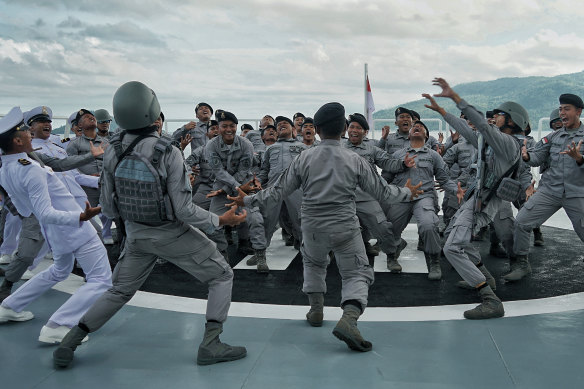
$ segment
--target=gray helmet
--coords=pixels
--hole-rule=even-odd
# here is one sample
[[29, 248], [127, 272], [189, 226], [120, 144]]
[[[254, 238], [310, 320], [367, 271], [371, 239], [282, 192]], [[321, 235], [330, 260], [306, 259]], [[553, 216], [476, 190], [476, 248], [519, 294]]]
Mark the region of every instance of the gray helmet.
[[521, 130], [525, 131], [529, 123], [529, 116], [527, 111], [520, 104], [513, 102], [504, 102], [497, 108], [493, 110], [495, 114], [502, 112], [509, 114], [514, 123], [519, 126]]
[[96, 111], [95, 109], [94, 115], [98, 123], [100, 122], [111, 121], [111, 118], [108, 111], [104, 109], [97, 109]]
[[114, 95], [113, 100], [113, 107], [114, 117], [119, 126], [124, 129], [133, 130], [145, 128], [150, 126], [159, 118], [161, 110], [158, 100], [154, 92], [143, 83], [136, 81], [131, 81], [120, 86]]
[[552, 127], [552, 122], [553, 122], [560, 119], [559, 110], [560, 109], [556, 108], [550, 114], [550, 119], [549, 124], [551, 129]]

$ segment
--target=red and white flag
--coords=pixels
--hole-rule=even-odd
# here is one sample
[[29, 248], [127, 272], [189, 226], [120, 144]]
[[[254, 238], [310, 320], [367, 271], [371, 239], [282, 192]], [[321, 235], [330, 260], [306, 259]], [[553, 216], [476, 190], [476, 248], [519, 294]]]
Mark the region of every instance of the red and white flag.
[[374, 128], [373, 123], [374, 125], [373, 118], [373, 113], [375, 110], [375, 108], [368, 76], [367, 74], [366, 79], [366, 111], [367, 109], [366, 115], [370, 128]]

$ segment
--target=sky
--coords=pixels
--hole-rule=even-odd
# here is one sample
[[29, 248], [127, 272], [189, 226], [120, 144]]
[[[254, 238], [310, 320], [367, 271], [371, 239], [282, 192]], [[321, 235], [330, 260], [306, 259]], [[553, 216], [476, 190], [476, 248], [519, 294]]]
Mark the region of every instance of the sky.
[[583, 71], [584, 65], [584, 9], [571, 0], [543, 1], [515, 0], [511, 1], [359, 0], [210, 0], [206, 1], [172, 0], [0, 0], [0, 113], [5, 115], [12, 106], [19, 105], [24, 110], [40, 105], [48, 105], [56, 116], [67, 116], [80, 108], [112, 110], [112, 98], [117, 88], [127, 81], [136, 80], [143, 82], [155, 91], [167, 118], [189, 119], [194, 117], [194, 106], [201, 101], [236, 114], [241, 119], [261, 118], [264, 114], [291, 116], [299, 111], [310, 117], [324, 103], [334, 101], [342, 103], [348, 113], [364, 111], [364, 63], [368, 66], [373, 97], [377, 110], [419, 99], [423, 92], [438, 93], [430, 84], [434, 76], [444, 77], [453, 85], [475, 81], [486, 81], [503, 77], [552, 76]]

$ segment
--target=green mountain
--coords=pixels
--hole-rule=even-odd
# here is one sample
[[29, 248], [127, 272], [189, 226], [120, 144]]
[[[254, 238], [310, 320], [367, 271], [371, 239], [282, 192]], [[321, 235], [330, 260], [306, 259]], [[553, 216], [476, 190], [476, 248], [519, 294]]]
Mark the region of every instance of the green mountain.
[[[541, 77], [537, 76], [529, 77], [503, 78], [491, 81], [466, 83], [457, 85], [453, 87], [460, 96], [483, 112], [494, 109], [501, 103], [507, 101], [515, 101], [523, 105], [529, 113], [532, 130], [537, 130], [540, 118], [548, 118], [552, 110], [559, 106], [558, 97], [563, 93], [573, 93], [584, 98], [584, 72], [568, 74], [551, 77]], [[438, 114], [424, 107], [426, 99], [415, 100], [398, 105], [417, 111], [423, 119], [432, 118], [441, 118]], [[399, 106], [395, 106], [374, 113], [374, 119], [393, 119], [395, 109]], [[437, 102], [449, 112], [456, 114], [458, 111], [452, 101], [448, 99], [438, 98]], [[437, 129], [437, 125], [429, 122], [429, 129]], [[548, 128], [548, 121], [543, 121], [543, 129]], [[377, 124], [375, 128], [381, 128], [383, 124]]]

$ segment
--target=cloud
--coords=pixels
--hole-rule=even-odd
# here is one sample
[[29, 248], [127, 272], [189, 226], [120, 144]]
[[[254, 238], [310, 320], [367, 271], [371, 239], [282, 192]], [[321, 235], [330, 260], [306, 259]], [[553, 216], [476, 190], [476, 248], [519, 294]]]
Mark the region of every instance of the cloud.
[[62, 28], [82, 28], [83, 24], [80, 19], [76, 18], [77, 17], [68, 16], [67, 19], [61, 22], [57, 25], [57, 27]]

